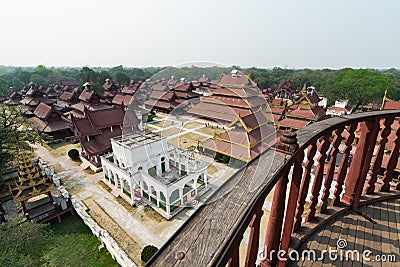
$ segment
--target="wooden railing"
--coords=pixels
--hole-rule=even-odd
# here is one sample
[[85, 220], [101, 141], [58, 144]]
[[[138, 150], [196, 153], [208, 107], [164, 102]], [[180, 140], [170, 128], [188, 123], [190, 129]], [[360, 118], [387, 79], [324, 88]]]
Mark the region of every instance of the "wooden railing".
[[[391, 149], [388, 163], [382, 179], [378, 182], [378, 173], [381, 168], [387, 142], [393, 122], [400, 117], [400, 111], [376, 111], [339, 117], [312, 124], [297, 132], [297, 140], [295, 135], [285, 136], [289, 148], [296, 148], [282, 153], [269, 150], [243, 168], [226, 182], [181, 227], [146, 265], [150, 266], [238, 266], [244, 262], [244, 266], [255, 266], [260, 249], [264, 255], [269, 255], [272, 250], [282, 250], [287, 252], [292, 234], [300, 229], [304, 223], [310, 222], [328, 210], [330, 206], [346, 205], [357, 212], [360, 199], [363, 194], [371, 194], [377, 191], [390, 191], [393, 173], [399, 158], [400, 136], [400, 129], [396, 129], [395, 145]], [[264, 248], [259, 248], [260, 230], [260, 221], [263, 214], [262, 206], [272, 189], [274, 194], [266, 232]], [[249, 227], [250, 231], [245, 259], [239, 259], [239, 248], [244, 233]], [[285, 261], [279, 262], [276, 253], [272, 257], [265, 258], [260, 266], [283, 266]], [[256, 176], [264, 175], [265, 179], [253, 190], [247, 190]], [[344, 155], [335, 173], [336, 158], [340, 150]], [[334, 179], [336, 184], [331, 202], [329, 197]], [[318, 151], [319, 155], [316, 165], [314, 159]], [[309, 201], [305, 200], [310, 193]]]

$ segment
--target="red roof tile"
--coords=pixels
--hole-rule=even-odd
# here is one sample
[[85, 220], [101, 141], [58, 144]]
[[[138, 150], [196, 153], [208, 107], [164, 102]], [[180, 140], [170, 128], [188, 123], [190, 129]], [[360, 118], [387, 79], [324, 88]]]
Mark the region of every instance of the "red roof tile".
[[53, 110], [52, 107], [49, 106], [44, 103], [40, 103], [36, 108], [34, 111], [34, 115], [41, 119], [43, 119], [45, 120], [49, 117]]
[[289, 118], [285, 118], [277, 123], [279, 124], [279, 125], [284, 127], [296, 129], [301, 129], [305, 127], [309, 122], [304, 120]]
[[112, 103], [114, 104], [128, 106], [131, 101], [133, 98], [133, 96], [131, 95], [117, 95], [113, 98]]
[[386, 100], [385, 100], [383, 108], [383, 110], [400, 110], [400, 101]]
[[234, 85], [235, 86], [239, 86], [243, 87], [243, 86], [252, 84], [250, 79], [247, 76], [243, 75], [237, 76], [227, 75], [223, 74], [219, 82], [220, 85], [226, 86], [230, 86]]

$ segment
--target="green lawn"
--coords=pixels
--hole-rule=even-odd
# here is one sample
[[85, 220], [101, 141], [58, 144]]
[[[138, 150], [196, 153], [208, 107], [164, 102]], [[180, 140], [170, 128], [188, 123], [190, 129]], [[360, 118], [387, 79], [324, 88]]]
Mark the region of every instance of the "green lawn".
[[62, 222], [60, 225], [57, 220], [52, 221], [49, 227], [53, 230], [54, 236], [54, 240], [50, 246], [50, 250], [43, 256], [48, 259], [49, 266], [119, 266], [117, 262], [113, 260], [108, 251], [104, 248], [99, 251], [98, 247], [101, 243], [92, 233], [90, 229], [86, 226], [78, 215], [73, 215], [67, 214], [62, 217]]
[[88, 227], [83, 222], [78, 215], [66, 214], [62, 216], [62, 224], [55, 220], [48, 224], [39, 224], [28, 222], [23, 222], [19, 219], [0, 224], [0, 266], [26, 267], [47, 266], [45, 267], [82, 266], [99, 266], [97, 267], [120, 266], [112, 258], [108, 251], [103, 247], [99, 252], [100, 241], [93, 235]]

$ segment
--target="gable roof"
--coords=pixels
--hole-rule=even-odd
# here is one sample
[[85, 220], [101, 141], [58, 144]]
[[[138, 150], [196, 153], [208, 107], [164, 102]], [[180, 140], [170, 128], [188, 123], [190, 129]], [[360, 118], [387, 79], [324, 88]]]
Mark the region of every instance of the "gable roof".
[[41, 119], [45, 120], [49, 117], [53, 110], [53, 108], [42, 102], [36, 107], [36, 109], [34, 111], [34, 115]]
[[385, 99], [384, 104], [382, 109], [385, 110], [400, 110], [400, 101], [386, 100]]
[[131, 101], [133, 98], [133, 96], [131, 95], [118, 95], [120, 94], [116, 95], [115, 96], [112, 101], [113, 104], [120, 105], [128, 106]]
[[69, 101], [73, 99], [74, 95], [74, 93], [65, 91], [60, 95], [59, 99], [62, 100]]

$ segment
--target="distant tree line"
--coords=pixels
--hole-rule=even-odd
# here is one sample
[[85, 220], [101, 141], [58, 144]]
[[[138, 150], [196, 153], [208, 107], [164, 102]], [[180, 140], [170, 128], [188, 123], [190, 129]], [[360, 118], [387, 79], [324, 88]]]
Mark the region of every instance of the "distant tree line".
[[396, 69], [381, 70], [367, 69], [352, 69], [348, 68], [337, 70], [324, 69], [320, 70], [303, 69], [299, 70], [277, 68], [267, 69], [252, 68], [244, 71], [249, 73], [251, 78], [258, 83], [260, 88], [264, 88], [268, 87], [277, 88], [279, 84], [286, 80], [291, 80], [294, 84], [296, 89], [300, 90], [305, 84], [314, 86], [320, 94], [328, 98], [330, 104], [339, 99], [349, 99], [351, 105], [358, 106], [364, 105], [376, 100], [381, 100], [385, 91], [388, 90], [388, 97], [395, 100], [400, 100], [400, 70]]
[[94, 87], [102, 85], [107, 78], [119, 84], [129, 84], [131, 80], [137, 81], [146, 79], [158, 72], [161, 68], [157, 67], [141, 68], [128, 68], [121, 66], [110, 68], [101, 68], [97, 67], [93, 68], [85, 67], [81, 68], [63, 67], [59, 68], [51, 67], [47, 67], [43, 65], [39, 65], [35, 68], [29, 67], [14, 67], [0, 66], [0, 96], [5, 96], [12, 91], [19, 91], [23, 86], [32, 82], [38, 85], [48, 86], [51, 85], [59, 84], [61, 80], [80, 80], [81, 84], [86, 82], [90, 82], [94, 84]]
[[119, 84], [129, 84], [131, 80], [142, 81], [155, 75], [155, 79], [174, 77], [176, 79], [184, 78], [188, 81], [196, 80], [203, 76], [207, 77], [211, 80], [218, 80], [223, 73], [228, 74], [233, 67], [239, 69], [257, 83], [260, 88], [276, 88], [286, 80], [291, 80], [294, 84], [296, 89], [300, 90], [304, 84], [314, 86], [320, 94], [328, 98], [331, 103], [340, 98], [349, 99], [351, 104], [357, 106], [364, 105], [374, 100], [381, 99], [386, 89], [388, 90], [388, 98], [400, 100], [400, 70], [394, 68], [386, 70], [364, 69], [353, 69], [347, 68], [338, 70], [324, 69], [313, 70], [309, 69], [292, 69], [280, 68], [266, 69], [253, 67], [242, 69], [238, 66], [232, 66], [232, 68], [216, 67], [202, 67], [190, 66], [179, 68], [162, 68], [158, 67], [138, 68], [123, 67], [122, 65], [110, 68], [96, 67], [68, 68], [68, 67], [57, 68], [40, 65], [34, 68], [30, 67], [12, 67], [0, 66], [0, 96], [5, 96], [11, 91], [20, 89], [30, 82], [46, 86], [53, 84], [57, 84], [62, 80], [80, 80], [81, 84], [91, 81], [93, 88], [101, 90], [103, 82], [108, 78]]

